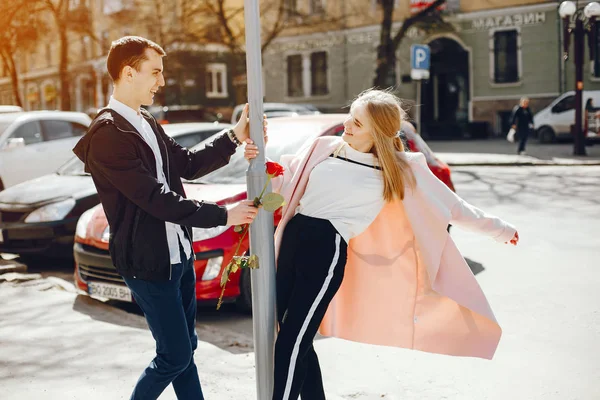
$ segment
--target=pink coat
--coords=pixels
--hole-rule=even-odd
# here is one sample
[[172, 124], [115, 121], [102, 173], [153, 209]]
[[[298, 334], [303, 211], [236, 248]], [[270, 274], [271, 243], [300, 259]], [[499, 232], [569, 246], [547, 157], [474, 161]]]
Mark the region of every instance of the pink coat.
[[[375, 220], [364, 233], [350, 240], [344, 279], [340, 289], [333, 300], [320, 327], [320, 334], [371, 344], [394, 346], [450, 355], [492, 358], [501, 337], [501, 329], [484, 294], [471, 271], [446, 229], [448, 224], [459, 226], [490, 236], [500, 242], [508, 242], [517, 231], [511, 225], [474, 207], [459, 197], [431, 173], [422, 153], [399, 153], [411, 166], [417, 184], [414, 190], [407, 189], [404, 200], [386, 204]], [[275, 249], [278, 255], [283, 230], [292, 217], [306, 188], [311, 170], [343, 143], [339, 137], [322, 137], [296, 156], [283, 156], [281, 162], [286, 169], [284, 177], [273, 179], [273, 187], [285, 197], [287, 202], [276, 232]]]

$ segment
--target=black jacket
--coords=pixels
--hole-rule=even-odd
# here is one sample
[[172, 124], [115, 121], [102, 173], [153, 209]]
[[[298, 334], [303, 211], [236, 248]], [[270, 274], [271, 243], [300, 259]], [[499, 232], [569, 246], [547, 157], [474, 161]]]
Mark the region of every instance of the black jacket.
[[516, 125], [517, 129], [516, 128], [517, 132], [522, 133], [527, 133], [530, 129], [530, 124], [533, 125], [533, 116], [529, 107], [524, 108], [519, 105], [514, 108], [512, 117], [511, 121], [511, 125]]
[[142, 110], [142, 114], [150, 124], [157, 138], [163, 160], [164, 173], [170, 188], [170, 192], [157, 180], [156, 161], [153, 151], [140, 134], [126, 119], [112, 109], [101, 110], [73, 151], [85, 164], [85, 171], [91, 173], [110, 226], [109, 253], [117, 270], [124, 277], [134, 277], [147, 280], [170, 280], [170, 255], [167, 241], [165, 221], [181, 225], [188, 239], [192, 242], [191, 227], [207, 228], [227, 224], [227, 210], [213, 203], [186, 199], [181, 179], [195, 179], [226, 165], [236, 148], [227, 135], [223, 134], [204, 149], [194, 153], [178, 145], [173, 139], [166, 135], [163, 129], [147, 111]]

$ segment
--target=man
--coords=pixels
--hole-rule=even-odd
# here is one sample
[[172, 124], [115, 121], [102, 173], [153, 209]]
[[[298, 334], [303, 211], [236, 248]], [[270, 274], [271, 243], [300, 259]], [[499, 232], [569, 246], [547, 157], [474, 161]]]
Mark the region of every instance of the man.
[[[143, 311], [156, 343], [156, 356], [138, 380], [130, 399], [155, 400], [171, 382], [179, 399], [204, 399], [193, 355], [198, 343], [195, 328], [196, 304], [194, 262], [191, 227], [208, 228], [223, 225], [236, 225], [253, 222], [257, 212], [251, 201], [244, 201], [229, 210], [213, 203], [186, 199], [181, 178], [194, 179], [226, 165], [237, 146], [244, 142], [251, 144], [248, 133], [247, 106], [238, 124], [225, 132], [204, 149], [194, 153], [180, 146], [168, 136], [151, 115], [140, 105], [152, 105], [155, 93], [164, 85], [162, 57], [166, 54], [159, 45], [147, 39], [129, 36], [113, 42], [107, 58], [107, 67], [114, 84], [114, 91], [107, 108], [102, 109], [74, 150], [91, 174], [103, 205], [110, 227], [109, 249], [113, 263], [131, 290], [134, 298]], [[246, 152], [246, 158], [255, 158], [256, 151]]]
[[525, 97], [520, 98], [520, 103], [513, 111], [512, 120], [511, 122], [512, 128], [516, 130], [516, 135], [519, 140], [518, 153], [520, 155], [526, 155], [525, 151], [526, 145], [530, 131], [533, 129], [533, 116], [529, 108], [529, 99]]

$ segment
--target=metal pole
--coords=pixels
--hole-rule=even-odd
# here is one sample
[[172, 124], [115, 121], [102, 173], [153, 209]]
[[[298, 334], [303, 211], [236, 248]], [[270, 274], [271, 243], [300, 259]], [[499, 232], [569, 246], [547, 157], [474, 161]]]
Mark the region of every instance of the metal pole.
[[[274, 225], [273, 214], [261, 209], [255, 220], [250, 226], [250, 252], [259, 256], [259, 268], [251, 271], [253, 326], [257, 396], [258, 400], [271, 400], [273, 387], [273, 365], [275, 330], [275, 268], [274, 245]], [[250, 164], [247, 174], [248, 198], [252, 199], [259, 195], [266, 181], [265, 164], [265, 146], [262, 132], [263, 108], [261, 47], [260, 26], [260, 14], [258, 0], [244, 0], [247, 74], [250, 123], [250, 136], [259, 149], [259, 154]]]
[[574, 148], [574, 155], [578, 155], [582, 156], [586, 155], [585, 142], [585, 133], [582, 126], [583, 118], [583, 75], [584, 53], [584, 46], [585, 34], [583, 22], [580, 16], [577, 16], [575, 21], [574, 40], [575, 53], [574, 58], [576, 73], [575, 117]]

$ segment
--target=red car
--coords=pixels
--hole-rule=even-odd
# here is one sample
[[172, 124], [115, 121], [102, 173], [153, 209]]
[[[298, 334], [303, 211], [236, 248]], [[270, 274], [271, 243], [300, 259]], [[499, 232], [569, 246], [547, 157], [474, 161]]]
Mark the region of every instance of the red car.
[[[74, 277], [77, 286], [92, 295], [107, 298], [126, 301], [133, 301], [131, 294], [112, 264], [108, 251], [108, 224], [101, 204], [81, 215], [77, 226], [74, 249], [75, 267]], [[233, 256], [240, 235], [234, 232], [232, 227], [222, 226], [208, 229], [193, 228], [193, 248], [196, 256], [195, 267], [197, 277], [196, 290], [197, 301], [216, 302], [221, 292], [220, 281], [221, 272]], [[320, 136], [341, 135], [343, 131], [343, 122], [347, 115], [343, 114], [322, 114], [280, 118], [269, 120], [269, 142], [266, 156], [277, 162], [282, 154], [294, 154], [307, 141]], [[217, 202], [222, 205], [232, 205], [246, 198], [246, 175], [247, 163], [243, 156], [243, 149], [238, 149], [228, 165], [195, 181], [183, 183], [187, 197]], [[432, 171], [454, 191], [448, 166], [436, 158], [429, 148], [409, 124], [404, 124], [402, 130], [410, 150], [423, 152]], [[235, 301], [241, 310], [248, 312], [251, 308], [251, 291], [249, 270], [245, 269], [232, 275], [224, 295], [224, 300]], [[249, 244], [247, 238], [240, 248], [240, 253], [247, 251]], [[281, 214], [276, 213], [274, 223], [278, 223]], [[209, 139], [197, 146], [203, 146]]]

